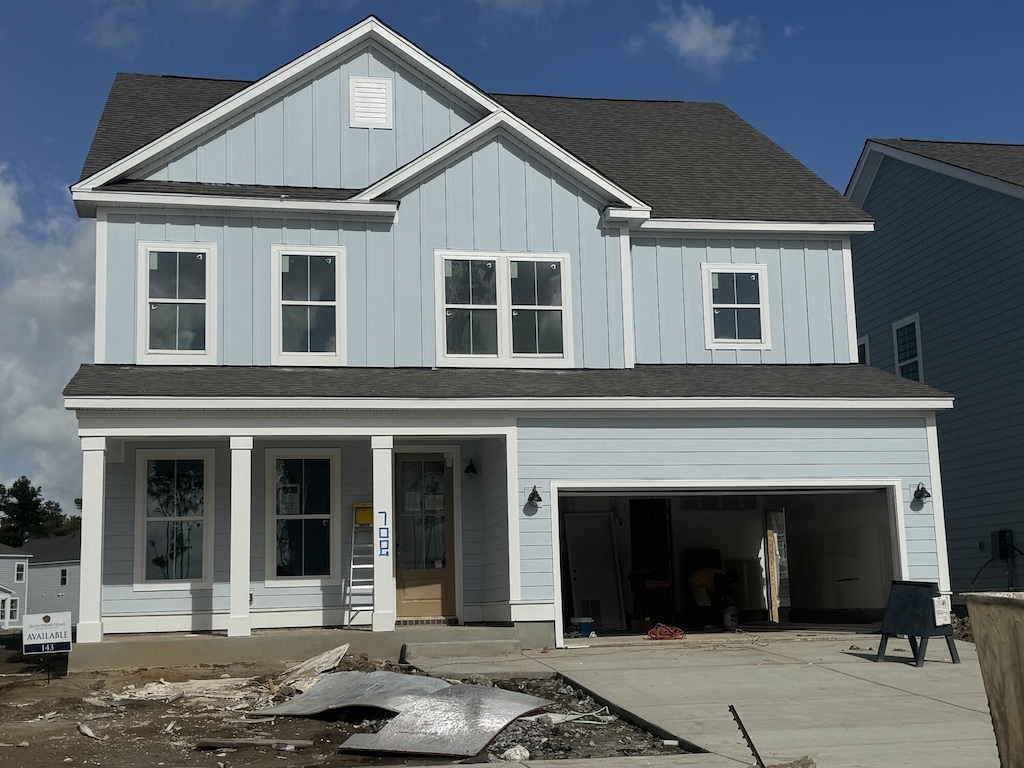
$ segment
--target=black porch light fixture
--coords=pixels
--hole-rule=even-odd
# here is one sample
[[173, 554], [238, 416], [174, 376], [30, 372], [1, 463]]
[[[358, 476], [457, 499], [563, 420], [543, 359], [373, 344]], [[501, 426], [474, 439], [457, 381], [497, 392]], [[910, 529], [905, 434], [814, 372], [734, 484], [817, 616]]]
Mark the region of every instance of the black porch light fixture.
[[534, 507], [538, 507], [543, 500], [535, 484], [532, 490], [528, 497], [527, 502], [530, 505]]
[[472, 457], [468, 463], [463, 473], [469, 478], [473, 478], [478, 475], [478, 471], [474, 464]]
[[928, 491], [923, 482], [919, 482], [916, 489], [914, 490], [913, 495], [914, 500], [923, 502], [931, 497], [931, 493]]

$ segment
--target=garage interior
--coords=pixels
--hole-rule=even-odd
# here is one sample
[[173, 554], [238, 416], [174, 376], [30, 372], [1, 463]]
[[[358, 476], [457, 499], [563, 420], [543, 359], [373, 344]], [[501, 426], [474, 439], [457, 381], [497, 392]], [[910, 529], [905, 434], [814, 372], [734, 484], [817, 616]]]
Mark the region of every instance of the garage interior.
[[881, 621], [897, 558], [895, 522], [887, 490], [812, 490], [728, 493], [708, 491], [656, 494], [575, 492], [559, 494], [559, 511], [563, 618], [568, 629], [576, 618], [591, 618], [597, 634], [641, 632], [658, 622], [693, 630], [729, 623], [718, 598], [711, 609], [700, 607], [689, 578], [703, 567], [718, 570], [728, 581], [740, 624], [791, 626], [795, 624], [866, 624]]

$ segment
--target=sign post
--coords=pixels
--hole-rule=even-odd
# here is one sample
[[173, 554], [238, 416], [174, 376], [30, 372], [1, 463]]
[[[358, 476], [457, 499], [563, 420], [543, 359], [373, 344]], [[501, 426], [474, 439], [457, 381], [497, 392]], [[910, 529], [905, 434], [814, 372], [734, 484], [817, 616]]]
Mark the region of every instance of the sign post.
[[23, 655], [36, 655], [45, 654], [47, 658], [47, 666], [48, 684], [50, 679], [50, 659], [52, 654], [61, 653], [71, 653], [71, 612], [59, 612], [46, 614], [25, 614], [22, 633], [23, 641]]

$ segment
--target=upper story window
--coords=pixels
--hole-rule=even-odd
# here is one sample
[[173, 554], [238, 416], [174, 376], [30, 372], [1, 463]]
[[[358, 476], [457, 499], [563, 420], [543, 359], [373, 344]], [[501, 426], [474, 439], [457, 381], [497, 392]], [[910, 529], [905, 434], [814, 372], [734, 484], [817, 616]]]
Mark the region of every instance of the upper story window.
[[857, 362], [866, 365], [870, 365], [870, 350], [869, 339], [867, 335], [859, 337], [857, 344]]
[[211, 449], [138, 451], [136, 481], [136, 552], [135, 589], [180, 589], [191, 584], [209, 585], [212, 580], [214, 453]]
[[296, 247], [276, 245], [272, 247], [273, 282], [272, 359], [275, 364], [300, 365], [339, 365], [344, 363], [344, 283], [345, 251], [339, 247]]
[[915, 314], [893, 324], [893, 339], [897, 374], [905, 378], [923, 383], [923, 363], [921, 350], [919, 314]]
[[14, 579], [16, 583], [20, 583], [25, 581], [26, 571], [26, 564], [22, 562], [15, 563], [15, 577]]
[[216, 313], [213, 306], [216, 293], [216, 248], [215, 244], [143, 242], [139, 244], [137, 357], [139, 363], [162, 364], [209, 364], [216, 362]]
[[701, 263], [704, 294], [705, 340], [707, 349], [770, 349], [770, 329], [767, 294], [767, 266], [760, 264], [719, 264]]
[[440, 311], [437, 364], [453, 365], [512, 367], [565, 367], [572, 365], [572, 342], [568, 254], [489, 253], [475, 252], [438, 252], [437, 306]]
[[350, 128], [376, 128], [389, 129], [393, 128], [393, 112], [392, 79], [376, 77], [349, 77]]
[[68, 582], [68, 570], [69, 569], [65, 568], [60, 569], [59, 582], [60, 586], [67, 586]]

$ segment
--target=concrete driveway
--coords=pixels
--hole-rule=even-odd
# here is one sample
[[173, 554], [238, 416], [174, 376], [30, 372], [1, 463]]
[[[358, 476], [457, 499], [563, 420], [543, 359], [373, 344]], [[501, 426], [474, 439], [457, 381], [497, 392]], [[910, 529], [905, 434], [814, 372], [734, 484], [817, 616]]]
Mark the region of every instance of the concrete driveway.
[[897, 766], [948, 766], [958, 768], [994, 768], [999, 765], [992, 726], [974, 645], [957, 643], [962, 664], [950, 664], [945, 641], [933, 639], [923, 668], [912, 667], [907, 641], [891, 640], [884, 663], [873, 662], [878, 635], [776, 634], [702, 635], [679, 641], [646, 641], [622, 645], [613, 638], [587, 641], [590, 647], [524, 654], [535, 662], [555, 670], [593, 692], [673, 734], [706, 748], [712, 755], [687, 757], [685, 765], [704, 766], [751, 765], [753, 760], [727, 708], [734, 704], [766, 764], [789, 762], [807, 754], [823, 768], [893, 768]]

